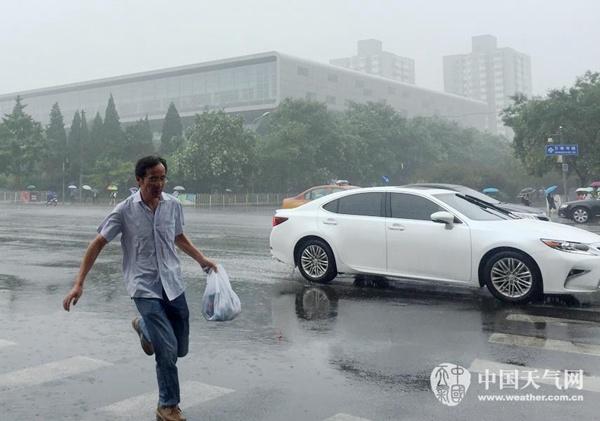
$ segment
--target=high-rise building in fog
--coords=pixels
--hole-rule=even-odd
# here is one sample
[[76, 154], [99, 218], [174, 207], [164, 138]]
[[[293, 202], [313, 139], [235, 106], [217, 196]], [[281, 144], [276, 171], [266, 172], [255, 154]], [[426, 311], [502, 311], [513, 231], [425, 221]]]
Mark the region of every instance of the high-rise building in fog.
[[472, 36], [472, 52], [467, 54], [450, 55], [443, 58], [444, 76], [444, 86], [446, 92], [464, 96], [486, 102], [488, 106], [488, 114], [487, 129], [491, 132], [510, 136], [512, 132], [502, 124], [500, 112], [511, 103], [510, 97], [521, 92], [529, 97], [532, 91], [530, 57], [511, 48], [506, 47], [498, 48], [496, 38], [491, 35]]
[[335, 59], [330, 60], [330, 64], [347, 68], [366, 73], [379, 76], [390, 79], [413, 84], [415, 83], [415, 71], [414, 60], [409, 58], [399, 56], [382, 50], [382, 42], [376, 39], [358, 40], [357, 51], [357, 55], [351, 57]]

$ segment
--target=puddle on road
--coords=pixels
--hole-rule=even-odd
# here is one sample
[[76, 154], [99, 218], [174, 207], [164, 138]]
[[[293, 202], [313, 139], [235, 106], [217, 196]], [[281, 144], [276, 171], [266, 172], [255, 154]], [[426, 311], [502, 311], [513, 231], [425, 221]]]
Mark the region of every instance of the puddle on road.
[[371, 381], [379, 386], [388, 387], [405, 392], [418, 391], [425, 391], [430, 390], [430, 379], [429, 374], [395, 374], [372, 369], [362, 366], [354, 360], [332, 359], [329, 363], [346, 375], [361, 381]]

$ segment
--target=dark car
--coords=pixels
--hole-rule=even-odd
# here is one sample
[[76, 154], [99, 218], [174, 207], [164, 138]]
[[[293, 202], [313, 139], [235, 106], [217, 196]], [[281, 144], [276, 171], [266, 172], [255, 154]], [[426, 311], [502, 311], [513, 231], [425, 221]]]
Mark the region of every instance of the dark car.
[[600, 200], [594, 199], [589, 199], [585, 200], [580, 200], [567, 202], [561, 205], [558, 211], [559, 217], [570, 219], [577, 223], [581, 224], [589, 222], [595, 217], [600, 215]]
[[455, 191], [463, 194], [472, 196], [476, 198], [487, 202], [506, 210], [519, 217], [524, 218], [536, 219], [546, 221], [550, 221], [545, 211], [542, 209], [526, 206], [519, 204], [502, 202], [496, 199], [471, 188], [461, 185], [441, 183], [416, 183], [403, 186], [403, 187], [418, 188], [437, 188]]

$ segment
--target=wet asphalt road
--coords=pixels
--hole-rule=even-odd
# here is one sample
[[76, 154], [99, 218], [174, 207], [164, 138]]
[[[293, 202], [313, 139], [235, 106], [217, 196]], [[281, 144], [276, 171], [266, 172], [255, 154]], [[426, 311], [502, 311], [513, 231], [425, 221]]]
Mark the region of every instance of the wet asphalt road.
[[[182, 403], [189, 420], [361, 420], [482, 419], [491, 420], [598, 419], [600, 384], [600, 296], [551, 297], [527, 306], [513, 306], [500, 303], [483, 290], [401, 281], [388, 281], [339, 277], [329, 286], [305, 285], [297, 271], [271, 260], [268, 247], [272, 209], [210, 210], [186, 209], [186, 232], [201, 250], [224, 265], [243, 304], [241, 317], [226, 323], [205, 322], [199, 310], [206, 277], [188, 256], [182, 257], [192, 321], [190, 354], [178, 362], [182, 387]], [[61, 300], [70, 287], [84, 250], [109, 208], [0, 206], [0, 419], [43, 420], [152, 420], [156, 386], [153, 359], [144, 355], [129, 323], [137, 313], [121, 282], [119, 241], [108, 244], [89, 275], [82, 299], [70, 314], [61, 309]], [[445, 361], [468, 367], [503, 363], [515, 367], [560, 370], [584, 370], [584, 390], [559, 391], [553, 384], [523, 390], [518, 393], [583, 395], [583, 402], [480, 402], [477, 394], [516, 394], [493, 384], [487, 393], [472, 370], [471, 387], [460, 405], [450, 408], [437, 401], [430, 388], [431, 369]], [[599, 226], [588, 226], [592, 230], [600, 232]]]

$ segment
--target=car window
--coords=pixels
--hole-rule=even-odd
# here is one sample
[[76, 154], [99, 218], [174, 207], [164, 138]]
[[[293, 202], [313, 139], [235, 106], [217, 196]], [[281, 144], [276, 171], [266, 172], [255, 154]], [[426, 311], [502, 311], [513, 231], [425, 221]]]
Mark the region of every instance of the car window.
[[483, 208], [460, 197], [453, 193], [446, 194], [441, 194], [435, 195], [436, 198], [442, 201], [458, 211], [470, 219], [475, 220], [505, 220], [507, 217], [494, 210]]
[[[381, 207], [382, 200], [384, 193], [376, 192], [372, 192], [368, 193], [359, 193], [343, 197], [337, 200], [337, 213], [353, 215], [372, 216], [382, 216]], [[327, 206], [331, 205], [333, 209], [332, 201], [324, 207], [328, 210]], [[336, 212], [336, 210], [331, 210], [332, 212]]]
[[338, 211], [339, 199], [330, 202], [324, 205], [323, 208], [328, 211], [331, 212], [337, 213]]
[[423, 197], [411, 194], [397, 193], [391, 193], [391, 217], [396, 218], [431, 221], [431, 214], [440, 211], [445, 210], [432, 201]]
[[312, 190], [305, 195], [305, 198], [309, 200], [314, 200], [327, 195], [331, 193], [331, 190], [328, 188], [320, 188]]

